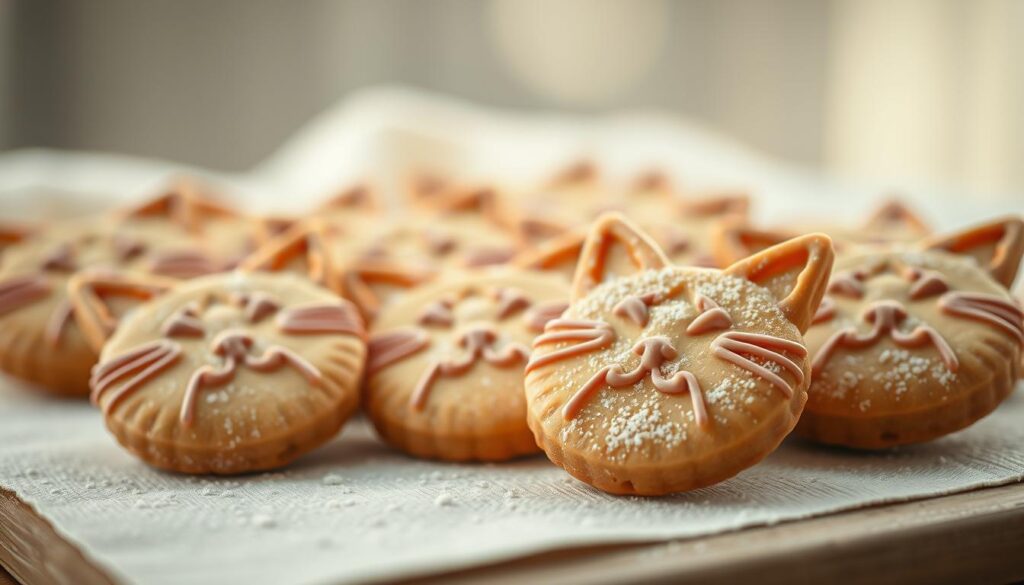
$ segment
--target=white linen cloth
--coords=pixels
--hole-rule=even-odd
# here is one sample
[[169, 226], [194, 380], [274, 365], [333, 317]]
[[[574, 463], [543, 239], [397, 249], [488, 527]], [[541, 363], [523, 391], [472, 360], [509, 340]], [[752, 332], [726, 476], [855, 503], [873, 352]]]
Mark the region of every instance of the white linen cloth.
[[[123, 452], [104, 430], [99, 413], [84, 402], [47, 399], [0, 378], [0, 487], [12, 490], [115, 578], [134, 583], [330, 583], [386, 579], [471, 566], [561, 547], [688, 537], [824, 514], [872, 504], [925, 497], [1024, 480], [1024, 395], [1019, 391], [991, 417], [965, 431], [930, 444], [873, 454], [823, 448], [791, 440], [763, 463], [722, 484], [688, 494], [657, 499], [611, 497], [577, 482], [540, 456], [502, 465], [442, 465], [408, 458], [378, 442], [363, 420], [352, 421], [339, 438], [284, 471], [229, 479], [187, 477], [155, 471]], [[0, 155], [0, 217], [39, 218], [54, 210], [89, 209], [135, 198], [178, 171], [201, 172], [233, 188], [249, 209], [304, 211], [330, 190], [364, 176], [382, 178], [385, 188], [394, 171], [429, 163], [469, 177], [494, 175], [510, 181], [539, 176], [584, 154], [622, 177], [646, 165], [662, 165], [693, 188], [717, 185], [749, 187], [754, 190], [757, 215], [771, 221], [817, 214], [845, 221], [860, 217], [880, 193], [879, 185], [841, 183], [763, 159], [729, 141], [664, 116], [631, 114], [597, 121], [500, 113], [416, 92], [388, 89], [363, 92], [319, 118], [252, 172], [233, 175], [193, 169], [171, 163], [101, 155], [29, 151]], [[947, 192], [904, 185], [910, 196], [943, 228], [1018, 208], [1013, 199], [955, 197]]]

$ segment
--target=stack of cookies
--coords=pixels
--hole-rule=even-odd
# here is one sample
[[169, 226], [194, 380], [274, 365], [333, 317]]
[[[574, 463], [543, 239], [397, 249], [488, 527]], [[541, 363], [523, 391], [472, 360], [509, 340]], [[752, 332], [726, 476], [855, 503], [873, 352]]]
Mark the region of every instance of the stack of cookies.
[[759, 462], [793, 432], [813, 442], [872, 450], [928, 441], [964, 428], [990, 413], [1011, 393], [1021, 372], [1024, 312], [1009, 292], [1024, 254], [1024, 220], [1010, 216], [939, 237], [903, 204], [889, 202], [861, 226], [829, 224], [776, 228], [751, 223], [746, 195], [681, 193], [660, 173], [643, 173], [626, 186], [612, 184], [591, 164], [578, 164], [534, 188], [517, 192], [423, 176], [405, 183], [402, 213], [386, 213], [378, 192], [368, 187], [347, 188], [304, 217], [254, 217], [234, 209], [190, 181], [182, 181], [137, 207], [37, 227], [0, 229], [0, 370], [43, 390], [66, 396], [90, 396], [118, 443], [156, 468], [196, 474], [233, 474], [281, 467], [333, 437], [361, 407], [384, 441], [412, 456], [451, 461], [501, 461], [541, 451], [576, 478], [610, 493], [658, 495], [711, 486]]

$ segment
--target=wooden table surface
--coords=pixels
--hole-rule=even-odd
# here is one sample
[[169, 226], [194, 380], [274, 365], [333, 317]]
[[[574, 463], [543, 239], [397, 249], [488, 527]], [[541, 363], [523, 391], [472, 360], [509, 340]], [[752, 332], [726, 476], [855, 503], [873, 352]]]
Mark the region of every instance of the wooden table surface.
[[[531, 582], [585, 583], [592, 585], [630, 581], [649, 583], [729, 583], [748, 580], [763, 585], [838, 581], [869, 584], [928, 582], [986, 582], [1001, 583], [1024, 580], [1024, 484], [1015, 484], [942, 497], [876, 507], [694, 539], [637, 545], [592, 547], [555, 551], [494, 565], [421, 578], [414, 583], [496, 584]], [[0, 562], [10, 573], [0, 571], [0, 585], [63, 582], [80, 584], [112, 582], [106, 574], [58, 536], [46, 522], [8, 492], [0, 492]]]

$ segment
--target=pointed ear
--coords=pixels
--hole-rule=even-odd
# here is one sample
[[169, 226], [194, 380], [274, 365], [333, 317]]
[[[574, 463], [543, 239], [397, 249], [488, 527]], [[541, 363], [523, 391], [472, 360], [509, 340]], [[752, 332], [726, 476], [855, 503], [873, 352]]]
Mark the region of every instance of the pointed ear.
[[321, 209], [326, 211], [333, 210], [345, 210], [374, 212], [379, 211], [382, 207], [379, 197], [375, 191], [366, 185], [355, 185], [339, 192], [322, 204]]
[[591, 226], [581, 252], [574, 276], [571, 301], [576, 302], [606, 280], [650, 270], [657, 270], [672, 264], [654, 240], [619, 213], [612, 212], [601, 215]]
[[189, 231], [199, 231], [204, 221], [211, 218], [222, 218], [239, 217], [238, 212], [224, 204], [219, 202], [194, 180], [189, 178], [177, 179], [169, 188], [154, 197], [138, 205], [128, 208], [122, 214], [123, 218], [163, 217]]
[[175, 286], [179, 280], [155, 276], [143, 273], [86, 271], [76, 274], [69, 280], [68, 287], [69, 300], [73, 308], [75, 319], [91, 347], [98, 352], [113, 333], [123, 316], [139, 305], [166, 292]]
[[790, 239], [797, 235], [777, 231], [757, 229], [749, 226], [744, 221], [721, 221], [713, 226], [711, 232], [712, 253], [719, 266], [728, 266], [740, 260]]
[[1024, 219], [1011, 216], [970, 228], [951, 234], [925, 240], [921, 245], [926, 249], [939, 250], [971, 257], [996, 280], [1008, 288], [1013, 284], [1019, 268], [1024, 250]]
[[746, 279], [767, 289], [779, 300], [778, 305], [788, 320], [795, 324], [801, 333], [806, 332], [823, 297], [831, 274], [834, 257], [831, 239], [823, 234], [809, 234], [783, 242], [729, 266], [724, 273]]
[[522, 253], [512, 261], [516, 266], [530, 270], [561, 273], [571, 282], [586, 238], [586, 232], [578, 230], [562, 234], [558, 237], [542, 243], [535, 248]]
[[372, 323], [383, 307], [388, 304], [398, 295], [430, 280], [435, 274], [431, 272], [398, 265], [378, 262], [358, 264], [343, 271], [339, 280], [340, 289], [339, 294], [353, 302], [357, 307], [366, 323]]
[[31, 236], [37, 229], [26, 224], [6, 223], [2, 223], [0, 226], [0, 253], [6, 248], [19, 242]]
[[924, 237], [931, 233], [931, 229], [921, 217], [902, 201], [898, 199], [890, 199], [885, 201], [867, 217], [862, 226], [865, 230], [884, 233], [893, 231], [919, 237]]
[[334, 264], [330, 248], [332, 229], [328, 223], [313, 219], [301, 222], [282, 234], [271, 239], [239, 264], [239, 269], [249, 271], [287, 271], [302, 274], [315, 283], [328, 288], [336, 289]]

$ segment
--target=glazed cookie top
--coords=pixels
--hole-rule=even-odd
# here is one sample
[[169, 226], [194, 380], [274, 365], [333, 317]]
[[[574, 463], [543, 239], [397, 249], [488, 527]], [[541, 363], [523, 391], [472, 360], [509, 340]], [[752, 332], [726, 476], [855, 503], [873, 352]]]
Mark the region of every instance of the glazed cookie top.
[[[545, 323], [561, 314], [567, 306], [568, 287], [555, 276], [503, 268], [449, 276], [409, 295], [384, 313], [374, 326], [367, 369], [371, 385], [382, 387], [410, 418], [433, 416], [453, 409], [468, 414], [488, 409], [492, 417], [523, 415], [522, 372], [530, 353], [531, 342], [543, 329]], [[461, 420], [471, 426], [476, 422]]]
[[915, 249], [864, 252], [839, 259], [825, 298], [806, 337], [813, 356], [813, 384], [809, 404], [817, 411], [883, 413], [936, 406], [973, 391], [992, 376], [997, 363], [1020, 353], [1024, 337], [1021, 307], [1007, 291], [1021, 258], [1024, 236], [1020, 220], [1002, 220], [952, 237], [933, 240]]
[[295, 276], [231, 272], [200, 278], [181, 285], [139, 308], [123, 321], [105, 346], [91, 380], [93, 398], [108, 418], [130, 427], [145, 428], [146, 435], [161, 441], [230, 447], [284, 435], [314, 419], [329, 415], [343, 403], [354, 408], [365, 352], [363, 324], [353, 305]]
[[744, 437], [755, 426], [769, 420], [781, 409], [791, 410], [791, 402], [802, 408], [808, 370], [807, 353], [801, 338], [822, 295], [832, 261], [832, 250], [827, 236], [807, 235], [721, 270], [673, 266], [653, 242], [620, 216], [604, 216], [592, 229], [577, 270], [570, 309], [561, 318], [551, 321], [534, 343], [534, 352], [526, 369], [533, 413], [550, 432], [561, 437], [567, 449], [606, 457], [621, 463], [676, 462], [712, 452]]

